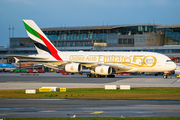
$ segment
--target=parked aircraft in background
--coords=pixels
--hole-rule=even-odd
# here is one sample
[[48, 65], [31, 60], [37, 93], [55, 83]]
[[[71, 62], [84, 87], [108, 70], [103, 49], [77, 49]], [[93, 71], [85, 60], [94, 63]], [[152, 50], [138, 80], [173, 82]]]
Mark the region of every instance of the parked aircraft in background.
[[9, 72], [13, 72], [14, 68], [15, 69], [17, 68], [11, 64], [4, 63], [0, 63], [0, 71], [3, 72], [1, 71]]
[[175, 69], [176, 68], [176, 64], [172, 61], [171, 62], [170, 58], [162, 54], [151, 52], [96, 52], [85, 52], [81, 51], [77, 52], [64, 52], [58, 51], [46, 36], [36, 24], [33, 20], [23, 20], [28, 36], [33, 40], [38, 53], [39, 54], [25, 56], [17, 55], [8, 55], [8, 57], [14, 57], [17, 61], [21, 60], [25, 61], [24, 60], [41, 63], [45, 66], [58, 70], [61, 68], [67, 72], [76, 73], [80, 72], [82, 70], [82, 66], [86, 66], [85, 67], [90, 69], [92, 74], [88, 74], [87, 77], [105, 77], [106, 74], [108, 78], [109, 77], [115, 77], [115, 75], [113, 74], [124, 72], [165, 72], [164, 77], [164, 78], [168, 78], [166, 73]]

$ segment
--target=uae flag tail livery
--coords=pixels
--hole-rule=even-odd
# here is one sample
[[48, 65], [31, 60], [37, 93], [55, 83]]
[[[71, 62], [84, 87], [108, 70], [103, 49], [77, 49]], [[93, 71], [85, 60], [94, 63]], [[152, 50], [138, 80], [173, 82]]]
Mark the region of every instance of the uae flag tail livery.
[[34, 43], [38, 53], [40, 54], [44, 53], [48, 53], [52, 55], [56, 60], [61, 61], [62, 61], [61, 57], [58, 55], [58, 51], [55, 47], [46, 36], [36, 24], [33, 20], [23, 20], [24, 25], [26, 29], [28, 36], [33, 40], [34, 40], [35, 43]]

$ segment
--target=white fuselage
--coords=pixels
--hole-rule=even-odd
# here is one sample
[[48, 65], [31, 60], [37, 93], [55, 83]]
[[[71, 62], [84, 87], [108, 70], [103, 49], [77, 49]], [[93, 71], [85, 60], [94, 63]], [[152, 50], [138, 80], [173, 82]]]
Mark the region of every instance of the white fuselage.
[[[71, 61], [77, 63], [96, 63], [108, 66], [108, 65], [112, 65], [117, 67], [116, 72], [166, 72], [174, 70], [176, 68], [176, 64], [173, 62], [166, 56], [162, 54], [150, 52], [85, 52], [81, 51], [77, 52], [61, 52], [59, 51], [58, 53], [60, 57], [61, 57], [63, 61]], [[41, 57], [50, 58], [47, 60], [51, 60], [56, 61], [56, 59], [49, 54], [38, 54], [37, 57]], [[118, 65], [120, 68], [125, 67], [123, 68], [128, 67], [133, 68], [127, 71], [123, 71], [120, 69], [118, 69]]]

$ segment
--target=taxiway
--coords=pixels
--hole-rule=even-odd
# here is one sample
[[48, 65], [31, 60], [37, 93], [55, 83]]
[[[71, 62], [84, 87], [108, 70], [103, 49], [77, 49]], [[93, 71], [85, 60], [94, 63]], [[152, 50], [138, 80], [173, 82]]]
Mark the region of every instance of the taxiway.
[[76, 117], [91, 117], [102, 116], [106, 117], [107, 116], [122, 116], [126, 117], [127, 116], [131, 116], [135, 117], [140, 116], [148, 117], [153, 116], [180, 116], [180, 101], [171, 101], [149, 100], [103, 100], [105, 99], [98, 100], [94, 100], [72, 99], [0, 99], [0, 118], [7, 118], [28, 117], [70, 117], [76, 115]]
[[[105, 116], [103, 117], [110, 116], [143, 116], [147, 117], [150, 116], [180, 116], [180, 101], [175, 101], [153, 100], [108, 100], [110, 99], [104, 100], [93, 100], [89, 99], [85, 100], [79, 99], [0, 99], [0, 118], [5, 118], [28, 117], [70, 117], [76, 115], [76, 117], [86, 117]], [[71, 75], [65, 76], [60, 74], [54, 73], [48, 73], [36, 75], [31, 74], [27, 75], [18, 73], [0, 73], [0, 90], [11, 89], [37, 89], [44, 86], [56, 87], [61, 88], [59, 87], [70, 88], [104, 88], [104, 85], [129, 85], [132, 87], [180, 87], [180, 81], [178, 78], [168, 79], [163, 79], [162, 76], [144, 76], [146, 75], [138, 76], [128, 76], [130, 75], [122, 76], [117, 75], [115, 78], [89, 78], [85, 75]]]
[[161, 76], [150, 76], [140, 75], [142, 76], [137, 75], [133, 75], [131, 76], [127, 75], [123, 76], [117, 74], [115, 78], [89, 78], [88, 79], [86, 75], [63, 75], [55, 73], [42, 73], [37, 76], [38, 75], [28, 74], [30, 75], [25, 74], [21, 75], [20, 73], [0, 73], [0, 90], [11, 89], [37, 89], [43, 86], [54, 86], [60, 88], [60, 87], [69, 88], [104, 88], [105, 85], [118, 85], [116, 86], [125, 85], [129, 85], [132, 87], [180, 87], [180, 80], [179, 78], [165, 79]]

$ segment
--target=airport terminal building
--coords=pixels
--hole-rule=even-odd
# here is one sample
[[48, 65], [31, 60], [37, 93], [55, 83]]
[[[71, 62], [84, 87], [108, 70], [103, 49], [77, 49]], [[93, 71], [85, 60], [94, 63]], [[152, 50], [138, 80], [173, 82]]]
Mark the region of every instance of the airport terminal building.
[[[145, 24], [144, 24], [140, 24], [136, 25], [109, 25], [97, 26], [65, 27], [43, 28], [41, 29], [58, 50], [63, 51], [107, 51], [145, 51], [156, 52], [164, 54], [168, 56], [178, 63], [180, 62], [180, 24], [170, 25]], [[0, 47], [0, 62], [12, 62], [12, 59], [8, 59], [5, 55], [10, 54], [26, 55], [31, 54], [36, 54], [37, 52], [34, 46], [33, 41], [29, 38], [24, 38], [18, 37], [20, 38], [10, 38], [10, 47], [6, 48]]]

